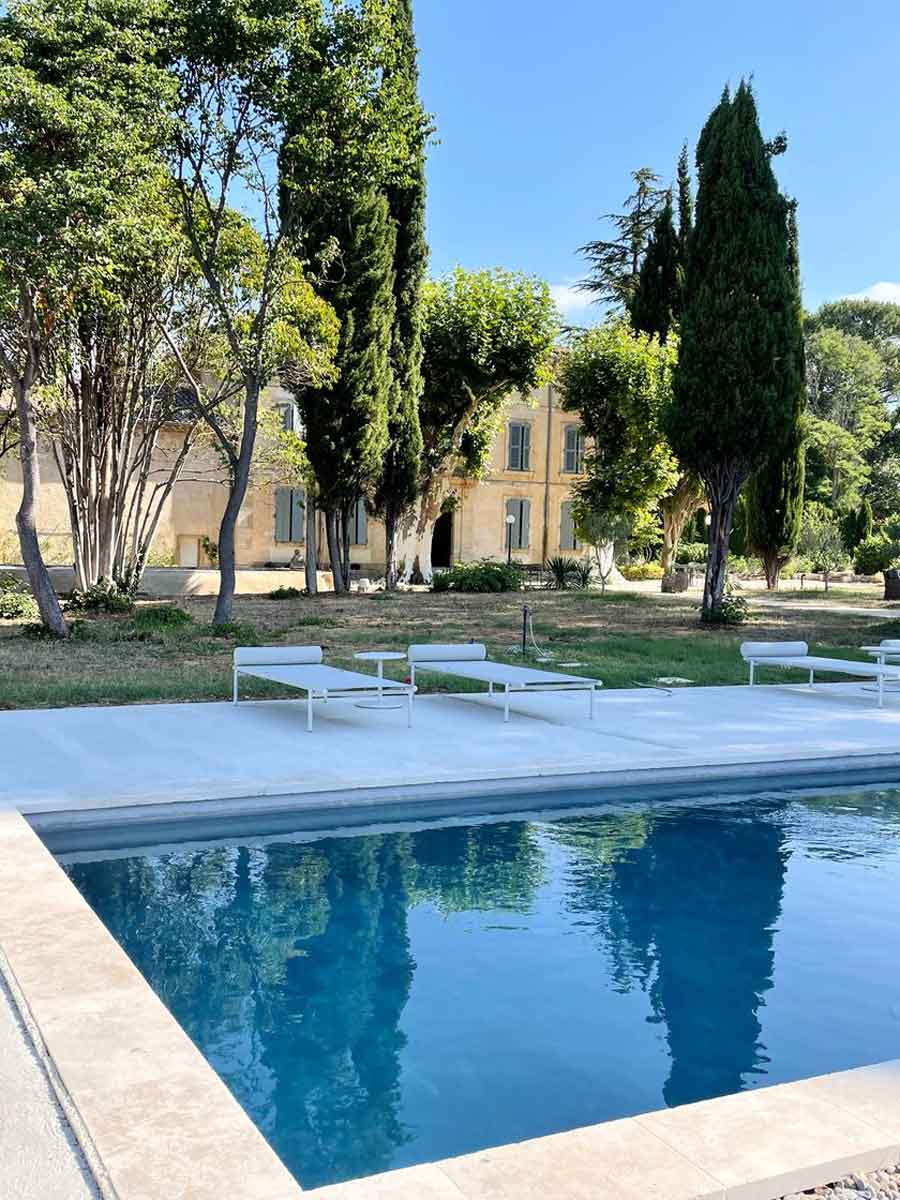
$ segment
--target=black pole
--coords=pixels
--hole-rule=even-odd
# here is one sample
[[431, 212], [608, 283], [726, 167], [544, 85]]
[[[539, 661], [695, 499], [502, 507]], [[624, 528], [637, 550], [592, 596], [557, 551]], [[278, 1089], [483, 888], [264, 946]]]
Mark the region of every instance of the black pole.
[[522, 654], [524, 659], [526, 653], [527, 633], [529, 614], [529, 609], [526, 604], [523, 608], [522, 641]]

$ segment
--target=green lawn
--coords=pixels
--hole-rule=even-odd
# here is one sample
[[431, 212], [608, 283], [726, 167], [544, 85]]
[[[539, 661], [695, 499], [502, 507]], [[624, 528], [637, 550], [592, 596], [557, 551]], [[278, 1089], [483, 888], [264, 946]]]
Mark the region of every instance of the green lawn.
[[[900, 620], [874, 610], [871, 617], [820, 611], [757, 609], [744, 627], [705, 629], [697, 621], [697, 598], [646, 593], [557, 593], [543, 592], [497, 595], [373, 594], [280, 601], [240, 596], [235, 603], [235, 626], [223, 636], [211, 628], [212, 599], [179, 600], [192, 619], [179, 626], [160, 625], [153, 615], [159, 604], [142, 604], [136, 617], [100, 617], [83, 620], [69, 643], [27, 637], [21, 626], [5, 623], [0, 638], [0, 705], [5, 708], [218, 699], [231, 695], [231, 652], [235, 644], [323, 644], [328, 662], [368, 671], [371, 667], [353, 661], [354, 651], [375, 648], [405, 649], [410, 642], [484, 640], [493, 656], [512, 662], [522, 661], [513, 648], [520, 645], [523, 603], [531, 609], [536, 642], [552, 657], [545, 665], [580, 664], [561, 668], [601, 678], [607, 687], [646, 686], [662, 676], [681, 676], [697, 684], [745, 683], [747, 673], [737, 650], [742, 639], [807, 639], [815, 651], [854, 658], [860, 643], [900, 634]], [[420, 681], [423, 691], [465, 690], [466, 683], [423, 674]], [[241, 686], [247, 696], [291, 695], [291, 691], [250, 679]], [[387, 675], [404, 678], [405, 663], [388, 664]]]

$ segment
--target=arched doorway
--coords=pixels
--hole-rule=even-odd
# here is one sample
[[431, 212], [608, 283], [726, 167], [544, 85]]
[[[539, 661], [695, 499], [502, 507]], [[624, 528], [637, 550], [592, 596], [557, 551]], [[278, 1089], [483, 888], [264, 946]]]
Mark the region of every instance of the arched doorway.
[[452, 565], [453, 551], [453, 512], [443, 512], [436, 520], [433, 531], [431, 553], [432, 567], [448, 568]]

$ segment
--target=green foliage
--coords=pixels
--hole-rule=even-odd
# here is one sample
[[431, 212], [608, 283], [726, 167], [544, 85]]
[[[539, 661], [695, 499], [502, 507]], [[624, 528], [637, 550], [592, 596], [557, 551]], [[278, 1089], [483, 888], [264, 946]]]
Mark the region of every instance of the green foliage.
[[573, 586], [578, 586], [578, 576], [579, 560], [569, 556], [553, 556], [546, 561], [544, 567], [551, 577], [549, 585], [553, 590], [567, 590]]
[[306, 435], [306, 451], [316, 478], [319, 507], [334, 512], [367, 493], [378, 478], [388, 441], [388, 406], [392, 383], [390, 355], [394, 315], [393, 270], [397, 231], [390, 218], [386, 196], [371, 190], [362, 193], [347, 209], [326, 208], [324, 218], [339, 249], [341, 267], [335, 282], [324, 285], [324, 293], [342, 322], [336, 361], [338, 376], [330, 387], [305, 389], [299, 396]]
[[878, 386], [885, 401], [900, 394], [900, 304], [866, 299], [844, 299], [823, 305], [806, 320], [807, 333], [813, 334], [824, 328], [833, 328], [845, 334], [863, 339], [878, 353], [882, 367]]
[[862, 338], [825, 325], [806, 337], [808, 415], [806, 431], [811, 452], [810, 473], [813, 494], [835, 506], [856, 507], [870, 473], [867, 455], [890, 429], [890, 420], [879, 386], [883, 368], [878, 352]]
[[872, 536], [874, 529], [874, 519], [871, 501], [866, 497], [858, 508], [846, 510], [840, 517], [840, 528], [845, 547], [849, 554], [853, 553], [859, 544]]
[[303, 594], [301, 590], [291, 586], [281, 586], [270, 591], [268, 597], [273, 600], [284, 600], [301, 598]]
[[662, 578], [664, 573], [662, 566], [658, 563], [646, 562], [646, 563], [621, 564], [619, 569], [624, 579], [629, 582], [657, 580]]
[[799, 552], [810, 559], [814, 570], [827, 576], [847, 565], [848, 558], [837, 517], [825, 504], [810, 500], [805, 506], [798, 548]]
[[560, 362], [559, 379], [563, 408], [579, 414], [590, 443], [584, 461], [585, 478], [576, 485], [576, 496], [583, 509], [624, 517], [634, 525], [647, 520], [660, 497], [675, 484], [678, 468], [660, 425], [661, 415], [670, 401], [672, 375], [677, 353], [672, 338], [665, 346], [646, 334], [634, 332], [624, 320], [615, 320], [579, 335]]
[[486, 469], [501, 407], [513, 390], [525, 395], [550, 377], [551, 353], [558, 330], [558, 316], [547, 284], [534, 278], [500, 269], [469, 272], [459, 267], [443, 279], [425, 284], [423, 295], [424, 340], [423, 389], [420, 405], [420, 419], [424, 443], [423, 482], [426, 489], [439, 471], [451, 469], [476, 478]]
[[751, 476], [745, 489], [747, 529], [747, 540], [751, 548], [764, 559], [767, 567], [767, 577], [773, 587], [784, 565], [797, 548], [802, 526], [805, 485], [806, 452], [799, 426], [796, 426], [787, 446], [779, 453], [769, 456]]
[[576, 559], [575, 563], [574, 576], [576, 580], [577, 586], [581, 590], [590, 588], [592, 584], [594, 575], [594, 567], [590, 560], [586, 559]]
[[139, 608], [133, 618], [132, 624], [136, 630], [150, 632], [158, 630], [165, 630], [176, 629], [193, 625], [193, 618], [190, 613], [175, 605], [164, 605]]
[[667, 192], [664, 206], [656, 219], [639, 272], [638, 283], [630, 308], [631, 323], [634, 329], [658, 337], [661, 342], [666, 342], [670, 332], [677, 326], [681, 313], [682, 275], [679, 238], [674, 226], [671, 197]]
[[510, 564], [490, 559], [484, 559], [474, 563], [457, 564], [447, 571], [436, 573], [431, 588], [437, 592], [453, 591], [475, 593], [496, 593], [522, 590], [523, 584], [523, 573], [521, 567], [514, 563]]
[[[392, 384], [388, 405], [388, 443], [372, 502], [373, 511], [385, 521], [389, 544], [388, 553], [393, 555], [396, 527], [410, 512], [418, 495], [423, 442], [418, 408], [422, 390], [423, 323], [422, 294], [428, 262], [428, 247], [425, 234], [425, 209], [426, 193], [424, 139], [414, 149], [414, 162], [408, 179], [389, 185], [387, 192], [389, 211], [396, 230], [393, 282], [394, 310], [390, 357]], [[399, 71], [405, 72], [407, 83], [413, 95], [417, 94], [418, 83], [411, 0], [398, 0], [396, 6], [398, 33], [404, 47]]]
[[0, 577], [0, 619], [31, 621], [37, 620], [39, 614], [38, 607], [29, 589], [15, 579], [8, 576]]
[[857, 544], [854, 556], [854, 571], [861, 575], [877, 575], [895, 566], [900, 558], [900, 541], [884, 532], [879, 532], [868, 536]]
[[803, 396], [802, 347], [799, 298], [791, 270], [788, 230], [789, 205], [780, 193], [758, 125], [755, 102], [749, 85], [742, 82], [733, 99], [726, 92], [707, 122], [697, 147], [699, 190], [685, 286], [685, 308], [673, 399], [665, 423], [679, 459], [707, 479], [726, 469], [739, 481], [776, 446], [783, 445], [795, 422]]
[[613, 239], [591, 241], [578, 249], [589, 262], [590, 273], [581, 286], [599, 301], [629, 312], [637, 289], [640, 265], [657, 216], [664, 206], [668, 192], [658, 186], [660, 178], [651, 168], [643, 167], [633, 172], [634, 192], [625, 199], [623, 212], [606, 214], [603, 219], [611, 223], [615, 231]]
[[679, 227], [678, 231], [679, 245], [679, 260], [683, 279], [693, 225], [693, 201], [688, 150], [686, 142], [680, 153], [677, 166], [677, 192]]
[[69, 598], [67, 608], [72, 611], [118, 614], [132, 612], [136, 604], [133, 595], [114, 581], [106, 578], [102, 578], [84, 590], [73, 590]]
[[750, 614], [748, 601], [743, 597], [738, 595], [730, 588], [726, 588], [719, 604], [711, 609], [702, 611], [701, 619], [705, 624], [720, 626], [731, 626], [743, 624], [748, 618]]
[[709, 549], [707, 542], [691, 542], [681, 541], [679, 545], [678, 554], [678, 561], [684, 563], [706, 563]]
[[711, 506], [710, 552], [703, 605], [708, 616], [720, 608], [726, 579], [727, 544], [736, 500], [746, 476], [769, 456], [786, 445], [802, 409], [804, 397], [802, 323], [792, 205], [780, 194], [770, 160], [775, 147], [763, 142], [751, 87], [743, 81], [732, 99], [727, 89], [706, 124], [697, 145], [698, 191], [695, 222], [689, 243], [679, 355], [672, 400], [663, 423], [680, 464], [702, 478]]

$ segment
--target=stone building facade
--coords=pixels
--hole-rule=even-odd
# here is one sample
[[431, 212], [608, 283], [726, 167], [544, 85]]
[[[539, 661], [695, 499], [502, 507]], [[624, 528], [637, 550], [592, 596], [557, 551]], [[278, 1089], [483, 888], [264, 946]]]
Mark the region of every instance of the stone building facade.
[[[489, 468], [483, 480], [448, 479], [445, 491], [455, 498], [435, 525], [432, 562], [437, 568], [459, 561], [506, 557], [509, 539], [514, 560], [537, 564], [556, 554], [579, 554], [571, 519], [571, 490], [583, 467], [584, 439], [576, 418], [560, 409], [556, 387], [548, 384], [526, 398], [511, 396], [493, 449]], [[203, 470], [193, 470], [176, 484], [163, 512], [151, 565], [193, 568], [211, 566], [206, 547], [214, 545], [226, 495], [224, 486]], [[301, 490], [264, 485], [250, 489], [237, 528], [237, 559], [240, 567], [276, 567], [298, 562], [304, 551], [303, 495]], [[50, 452], [41, 452], [42, 485], [38, 534], [48, 563], [71, 563], [71, 543], [66, 499]], [[9, 455], [0, 474], [0, 562], [19, 562], [14, 515], [20, 499], [20, 477], [15, 456]], [[352, 562], [361, 574], [377, 575], [384, 567], [384, 529], [360, 506], [353, 524]], [[270, 387], [264, 399], [281, 408], [288, 426], [295, 420], [289, 394]], [[320, 560], [327, 558], [320, 536]]]

